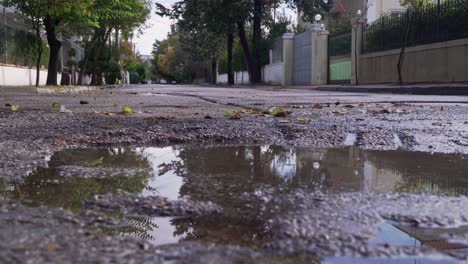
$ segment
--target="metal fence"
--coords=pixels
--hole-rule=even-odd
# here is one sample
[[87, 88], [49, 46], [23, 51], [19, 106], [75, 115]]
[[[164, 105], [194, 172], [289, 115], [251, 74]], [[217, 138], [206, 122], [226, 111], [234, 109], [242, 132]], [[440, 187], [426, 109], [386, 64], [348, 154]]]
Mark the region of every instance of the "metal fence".
[[[4, 7], [0, 5], [0, 63], [5, 64], [31, 67], [35, 65], [37, 56], [37, 42], [36, 37], [28, 21], [12, 9]], [[46, 66], [47, 62], [48, 47], [44, 44], [44, 50], [43, 65]]]
[[349, 32], [344, 34], [334, 35], [329, 37], [329, 54], [331, 57], [342, 56], [350, 56], [352, 47], [351, 48], [352, 40], [352, 34], [353, 33]]
[[421, 7], [409, 10], [405, 13], [397, 16], [386, 15], [364, 29], [363, 36], [363, 53], [381, 51], [400, 48], [404, 46], [408, 47], [413, 46], [451, 40], [468, 37], [468, 0], [440, 0], [438, 2]]
[[294, 44], [293, 67], [293, 79], [294, 85], [310, 85], [312, 78], [312, 33], [309, 31], [304, 32], [304, 33], [296, 35], [294, 39]]

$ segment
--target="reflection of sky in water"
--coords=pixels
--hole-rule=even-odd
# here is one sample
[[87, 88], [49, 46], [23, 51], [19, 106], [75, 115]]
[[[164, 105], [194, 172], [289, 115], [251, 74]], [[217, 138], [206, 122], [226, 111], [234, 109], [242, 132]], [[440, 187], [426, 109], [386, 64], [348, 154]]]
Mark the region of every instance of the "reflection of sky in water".
[[183, 184], [183, 178], [175, 174], [172, 170], [160, 176], [158, 174], [159, 170], [159, 166], [170, 163], [173, 161], [179, 160], [178, 156], [180, 151], [175, 150], [171, 147], [167, 147], [165, 148], [147, 148], [143, 149], [142, 154], [148, 161], [153, 169], [153, 176], [149, 179], [148, 186], [149, 188], [145, 189], [142, 193], [143, 196], [149, 196], [157, 194], [161, 196], [166, 197], [170, 200], [177, 200], [179, 197], [179, 193], [180, 189]]
[[322, 261], [323, 264], [452, 264], [461, 263], [456, 260], [448, 258], [433, 259], [419, 258], [405, 258], [383, 259], [364, 259], [348, 257], [334, 257], [332, 258], [328, 258]]
[[373, 244], [387, 244], [397, 246], [421, 246], [421, 243], [419, 241], [405, 233], [391, 224], [386, 223], [379, 226], [380, 230], [379, 235], [370, 242]]
[[176, 235], [176, 227], [172, 224], [173, 218], [169, 217], [156, 217], [149, 220], [158, 227], [153, 229], [147, 233], [153, 238], [149, 242], [157, 246], [161, 245], [178, 243], [182, 239], [184, 238], [184, 235]]
[[291, 181], [296, 175], [296, 155], [293, 150], [285, 150], [285, 152], [280, 155], [275, 155], [273, 160], [271, 164], [271, 169], [274, 173], [275, 174], [282, 178], [285, 182]]

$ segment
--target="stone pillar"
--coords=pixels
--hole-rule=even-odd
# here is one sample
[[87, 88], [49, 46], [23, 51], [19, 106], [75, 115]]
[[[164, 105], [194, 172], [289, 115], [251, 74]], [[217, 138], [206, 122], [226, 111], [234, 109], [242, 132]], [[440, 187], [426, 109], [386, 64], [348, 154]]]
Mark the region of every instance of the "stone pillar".
[[294, 47], [294, 34], [292, 33], [285, 33], [283, 36], [283, 81], [282, 85], [285, 86], [292, 86], [293, 84], [293, 75]]
[[312, 62], [311, 85], [326, 85], [329, 67], [328, 64], [328, 44], [327, 44], [329, 32], [325, 30], [325, 26], [322, 24], [314, 23], [311, 30], [312, 34]]
[[351, 78], [351, 84], [355, 85], [359, 85], [359, 71], [360, 57], [362, 53], [363, 45], [362, 41], [363, 39], [363, 28], [367, 21], [365, 18], [360, 18], [352, 21], [352, 36], [351, 61], [352, 65]]

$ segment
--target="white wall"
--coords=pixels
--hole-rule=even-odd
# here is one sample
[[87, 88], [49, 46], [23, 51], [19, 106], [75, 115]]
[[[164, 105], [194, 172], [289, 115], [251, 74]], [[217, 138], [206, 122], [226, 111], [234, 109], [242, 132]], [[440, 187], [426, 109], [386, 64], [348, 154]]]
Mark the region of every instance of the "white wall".
[[[235, 85], [247, 85], [250, 83], [249, 80], [249, 73], [246, 71], [242, 72], [235, 72], [234, 75], [234, 79]], [[217, 84], [227, 84], [228, 82], [228, 78], [227, 74], [218, 74], [217, 77]]]
[[[0, 86], [34, 86], [36, 82], [36, 69], [32, 69], [23, 67], [8, 66], [0, 65]], [[47, 75], [47, 71], [41, 70], [40, 73], [40, 85], [44, 86], [46, 83]], [[58, 83], [62, 82], [61, 81], [61, 75], [59, 72], [58, 77]]]
[[228, 74], [218, 74], [217, 77], [217, 83], [220, 84], [227, 84], [228, 82]]
[[281, 85], [283, 82], [284, 73], [283, 72], [284, 64], [282, 63], [274, 63], [276, 64], [271, 64], [263, 66], [263, 75], [262, 77], [264, 82], [276, 85]]
[[[283, 80], [283, 63], [276, 63], [274, 64], [267, 65], [262, 68], [262, 80], [267, 83], [275, 85], [281, 85]], [[246, 85], [250, 84], [249, 75], [250, 74], [246, 71], [242, 72], [235, 72], [234, 77], [235, 85]], [[228, 78], [227, 74], [218, 74], [217, 79], [217, 84], [228, 84]]]

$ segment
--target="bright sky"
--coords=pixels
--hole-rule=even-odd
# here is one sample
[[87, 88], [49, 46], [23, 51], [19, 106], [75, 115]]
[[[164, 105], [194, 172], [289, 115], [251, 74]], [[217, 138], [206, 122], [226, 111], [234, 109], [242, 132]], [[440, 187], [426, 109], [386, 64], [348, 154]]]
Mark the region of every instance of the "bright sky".
[[167, 35], [170, 30], [171, 20], [165, 17], [161, 17], [155, 14], [155, 5], [156, 1], [161, 4], [165, 5], [166, 7], [170, 7], [174, 3], [179, 0], [152, 0], [153, 4], [152, 8], [153, 8], [151, 16], [148, 22], [148, 28], [143, 31], [145, 32], [136, 39], [136, 47], [138, 52], [142, 55], [151, 55], [152, 47], [156, 39], [161, 40], [165, 39]]
[[[167, 18], [159, 16], [155, 14], [155, 3], [157, 2], [169, 8], [171, 5], [180, 0], [151, 0], [153, 4], [151, 17], [148, 22], [148, 28], [144, 30], [143, 34], [137, 37], [135, 41], [137, 50], [141, 55], [151, 55], [152, 47], [156, 39], [158, 40], [162, 40], [166, 38], [168, 33], [170, 30], [171, 20]], [[286, 10], [287, 15], [295, 19], [293, 10]]]

